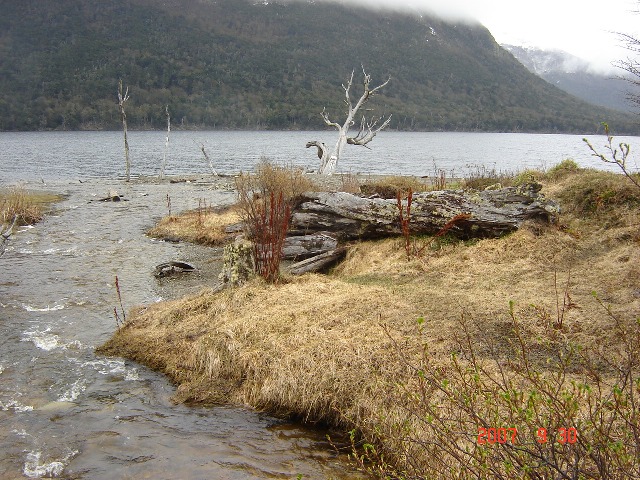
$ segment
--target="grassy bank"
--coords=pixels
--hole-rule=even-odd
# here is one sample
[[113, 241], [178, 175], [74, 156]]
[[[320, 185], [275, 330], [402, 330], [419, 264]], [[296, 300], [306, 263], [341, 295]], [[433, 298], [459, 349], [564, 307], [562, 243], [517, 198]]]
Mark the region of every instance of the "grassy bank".
[[241, 218], [236, 208], [215, 209], [203, 205], [196, 210], [191, 210], [174, 216], [170, 215], [162, 219], [152, 229], [147, 232], [149, 236], [172, 241], [183, 241], [205, 245], [216, 246], [224, 244], [231, 236], [224, 230], [228, 226], [240, 222]]
[[[104, 354], [126, 356], [167, 374], [177, 383], [176, 401], [232, 402], [312, 421], [322, 421], [345, 430], [357, 429], [354, 443], [362, 468], [383, 477], [426, 478], [550, 478], [579, 467], [586, 478], [600, 478], [603, 463], [619, 479], [622, 472], [637, 472], [638, 399], [640, 394], [640, 336], [636, 319], [640, 314], [640, 215], [640, 191], [620, 175], [561, 167], [539, 176], [548, 196], [559, 199], [563, 211], [559, 225], [531, 224], [504, 238], [464, 242], [445, 238], [433, 243], [420, 258], [408, 259], [399, 238], [354, 245], [345, 261], [328, 276], [312, 275], [289, 279], [276, 287], [255, 279], [242, 287], [216, 292], [206, 290], [195, 296], [139, 308], [99, 351]], [[478, 428], [517, 428], [519, 449], [510, 444], [479, 444]], [[535, 439], [540, 427], [553, 433], [562, 426], [576, 428], [581, 442], [569, 445], [552, 441], [542, 444]]]
[[61, 200], [61, 196], [53, 193], [27, 190], [19, 187], [15, 187], [10, 189], [0, 189], [0, 225], [10, 225], [16, 217], [16, 224], [27, 225], [36, 223], [42, 220], [44, 214], [52, 204]]

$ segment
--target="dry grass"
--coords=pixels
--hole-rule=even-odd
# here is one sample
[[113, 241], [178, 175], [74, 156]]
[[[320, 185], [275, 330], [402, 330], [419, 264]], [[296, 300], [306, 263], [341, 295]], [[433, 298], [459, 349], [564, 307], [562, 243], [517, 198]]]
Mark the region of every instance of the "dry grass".
[[364, 184], [360, 186], [361, 192], [367, 195], [378, 195], [383, 198], [391, 199], [395, 199], [398, 194], [406, 195], [410, 189], [413, 193], [433, 190], [431, 186], [416, 177], [404, 176], [387, 176]]
[[[463, 313], [480, 328], [474, 333], [493, 340], [497, 356], [508, 362], [512, 353], [509, 302], [513, 300], [521, 329], [534, 346], [533, 362], [544, 370], [557, 342], [566, 340], [614, 352], [622, 340], [611, 327], [611, 319], [591, 295], [594, 290], [611, 309], [633, 320], [640, 314], [640, 222], [634, 193], [622, 199], [601, 202], [593, 215], [584, 216], [583, 200], [595, 178], [609, 191], [627, 192], [624, 176], [580, 171], [545, 187], [550, 195], [564, 200], [560, 227], [530, 225], [502, 239], [489, 239], [470, 244], [454, 242], [427, 251], [424, 258], [407, 261], [399, 238], [355, 245], [345, 262], [329, 276], [307, 275], [276, 287], [256, 280], [242, 287], [215, 293], [208, 290], [194, 297], [154, 305], [139, 312], [101, 349], [102, 353], [127, 356], [169, 374], [178, 385], [176, 400], [206, 402], [227, 401], [348, 428], [357, 427], [368, 439], [374, 439], [401, 469], [409, 460], [392, 456], [406, 449], [398, 429], [408, 415], [396, 401], [398, 384], [412, 385], [412, 366], [421, 363], [424, 343], [429, 346], [429, 360], [432, 365], [444, 364], [459, 346], [454, 339], [461, 329], [458, 320]], [[557, 307], [565, 285], [575, 306], [563, 313]], [[414, 450], [411, 461], [426, 468], [430, 460]], [[421, 334], [417, 334], [416, 321], [420, 316], [426, 320]], [[561, 329], [552, 328], [561, 313], [564, 321]]]
[[202, 208], [185, 212], [177, 216], [164, 217], [157, 225], [147, 232], [149, 236], [163, 239], [184, 241], [206, 245], [215, 246], [224, 244], [231, 236], [224, 230], [229, 226], [241, 222], [241, 216], [236, 207], [221, 209]]
[[0, 225], [12, 224], [14, 217], [18, 217], [17, 224], [28, 225], [34, 224], [42, 220], [46, 209], [53, 203], [62, 200], [59, 195], [43, 192], [29, 191], [21, 187], [17, 187], [7, 190], [0, 190]]
[[296, 199], [303, 193], [307, 191], [315, 191], [316, 187], [314, 183], [309, 177], [305, 175], [302, 169], [291, 166], [281, 166], [273, 164], [267, 159], [263, 157], [256, 167], [255, 173], [251, 175], [243, 174], [236, 178], [236, 186], [238, 190], [251, 191], [266, 198], [271, 193], [279, 195], [281, 192], [286, 203], [295, 203]]

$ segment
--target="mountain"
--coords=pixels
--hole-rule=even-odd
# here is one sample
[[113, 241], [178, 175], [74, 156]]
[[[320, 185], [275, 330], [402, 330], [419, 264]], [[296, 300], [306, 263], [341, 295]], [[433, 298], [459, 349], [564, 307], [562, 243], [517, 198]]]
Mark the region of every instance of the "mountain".
[[606, 74], [593, 71], [588, 62], [564, 51], [552, 51], [535, 48], [502, 44], [501, 46], [511, 53], [529, 70], [559, 88], [581, 99], [593, 104], [625, 112], [632, 112], [634, 107], [626, 100], [626, 93], [629, 86], [627, 82], [614, 73]]
[[479, 24], [450, 23], [431, 16], [375, 10], [321, 1], [280, 2], [235, 0], [0, 0], [0, 130], [82, 129], [114, 129], [120, 127], [115, 95], [119, 78], [129, 87], [130, 98], [126, 105], [130, 128], [165, 128], [165, 105], [169, 105], [174, 128], [295, 129], [324, 128], [320, 113], [325, 105], [332, 118], [340, 118], [345, 107], [342, 86], [354, 68], [358, 89], [362, 64], [376, 83], [391, 77], [391, 83], [370, 104], [376, 115], [393, 113], [391, 128], [406, 130], [528, 131], [594, 133], [605, 120], [617, 133], [638, 131], [635, 117], [593, 106], [575, 98], [535, 76], [496, 43], [488, 30]]

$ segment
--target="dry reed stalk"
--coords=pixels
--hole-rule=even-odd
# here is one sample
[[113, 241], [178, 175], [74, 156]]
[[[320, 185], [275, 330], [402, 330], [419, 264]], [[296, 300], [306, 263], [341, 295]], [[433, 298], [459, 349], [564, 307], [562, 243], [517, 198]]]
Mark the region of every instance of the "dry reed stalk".
[[[123, 306], [121, 293], [118, 276], [116, 274], [115, 279], [115, 286], [118, 300], [122, 314], [122, 323], [123, 325], [126, 321], [126, 314]], [[118, 324], [118, 318], [119, 318], [116, 310], [114, 306], [114, 311], [116, 315], [116, 321]]]
[[8, 194], [3, 197], [0, 206], [0, 224], [4, 224], [13, 223], [15, 218], [17, 224], [30, 225], [34, 224], [42, 220], [43, 216], [41, 208], [32, 201], [32, 195], [28, 194], [24, 188], [17, 187], [10, 190]]

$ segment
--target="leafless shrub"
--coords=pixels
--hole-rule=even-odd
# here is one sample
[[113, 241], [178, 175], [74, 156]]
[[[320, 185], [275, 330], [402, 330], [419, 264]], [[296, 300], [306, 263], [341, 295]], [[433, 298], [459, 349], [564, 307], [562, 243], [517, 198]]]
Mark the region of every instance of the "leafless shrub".
[[244, 223], [246, 235], [254, 244], [254, 260], [257, 272], [269, 282], [277, 282], [282, 249], [288, 228], [291, 209], [299, 199], [303, 192], [313, 189], [313, 183], [306, 178], [301, 169], [275, 166], [263, 158], [253, 175], [242, 174], [236, 180], [241, 216]]
[[[640, 322], [624, 318], [610, 309], [594, 294], [596, 301], [608, 312], [611, 326], [623, 341], [615, 351], [602, 351], [596, 347], [587, 349], [549, 328], [547, 338], [534, 338], [520, 322], [510, 302], [510, 334], [499, 343], [483, 334], [482, 327], [462, 315], [455, 339], [457, 346], [447, 362], [434, 362], [429, 353], [429, 343], [423, 343], [422, 360], [417, 364], [407, 361], [401, 341], [386, 327], [387, 334], [394, 343], [398, 360], [414, 372], [412, 378], [395, 386], [392, 404], [399, 409], [399, 421], [384, 435], [386, 440], [393, 439], [391, 451], [375, 451], [373, 439], [364, 440], [365, 449], [354, 444], [354, 450], [361, 466], [382, 478], [443, 479], [546, 479], [551, 478], [582, 479], [640, 479]], [[541, 358], [538, 349], [542, 344], [549, 355], [546, 361]], [[425, 319], [419, 319], [419, 336], [423, 335]], [[389, 464], [403, 464], [402, 471], [395, 471]]]

